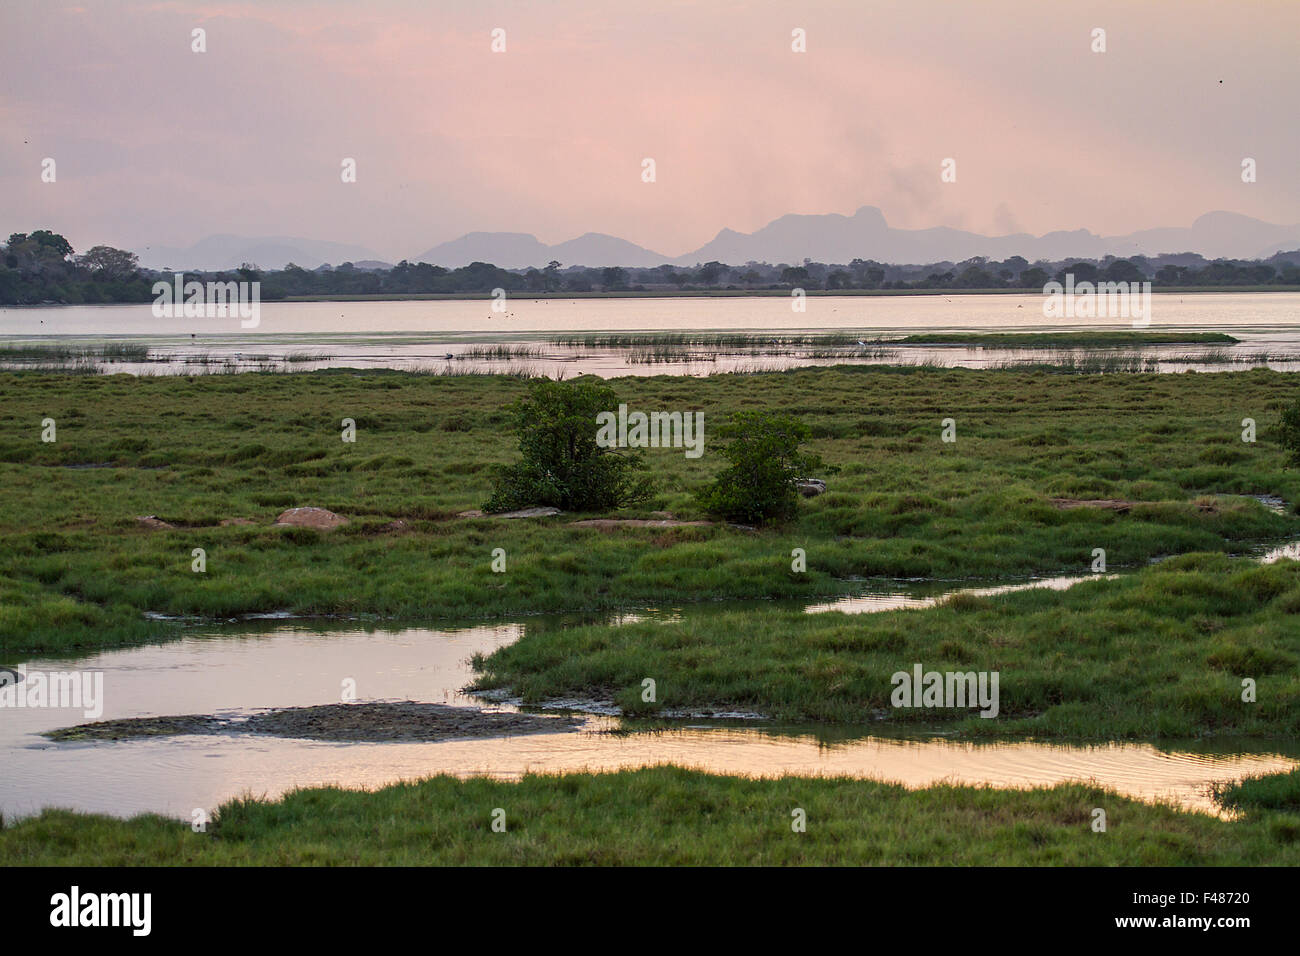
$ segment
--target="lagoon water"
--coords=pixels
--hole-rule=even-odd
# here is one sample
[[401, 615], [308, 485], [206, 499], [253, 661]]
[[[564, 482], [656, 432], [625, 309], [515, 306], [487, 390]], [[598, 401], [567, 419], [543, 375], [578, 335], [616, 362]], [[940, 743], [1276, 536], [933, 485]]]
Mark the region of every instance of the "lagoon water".
[[[716, 772], [754, 776], [839, 775], [894, 781], [915, 788], [945, 782], [1017, 788], [1086, 780], [1130, 796], [1218, 813], [1209, 791], [1211, 784], [1300, 766], [1300, 744], [1283, 742], [1066, 745], [1036, 742], [967, 743], [936, 737], [909, 739], [885, 736], [880, 724], [817, 728], [703, 719], [676, 721], [669, 729], [615, 734], [619, 719], [592, 715], [580, 729], [556, 733], [422, 743], [336, 743], [245, 734], [176, 736], [111, 742], [51, 742], [41, 733], [98, 719], [195, 714], [245, 715], [264, 708], [338, 703], [343, 680], [354, 680], [359, 700], [417, 700], [464, 706], [483, 706], [461, 690], [472, 679], [469, 658], [518, 640], [532, 623], [433, 629], [395, 629], [302, 622], [265, 622], [196, 631], [169, 644], [107, 651], [74, 660], [28, 660], [25, 671], [102, 671], [104, 692], [102, 714], [91, 717], [76, 709], [0, 709], [0, 811], [11, 819], [54, 806], [124, 816], [151, 811], [189, 820], [195, 808], [209, 813], [223, 801], [246, 793], [271, 798], [297, 787], [330, 785], [367, 789], [435, 774], [488, 775], [510, 780], [528, 772], [602, 771], [669, 763]], [[689, 626], [689, 615], [648, 611], [668, 625]]]
[[[647, 365], [631, 362], [626, 352], [555, 346], [550, 336], [576, 332], [857, 332], [865, 339], [926, 331], [1053, 331], [1134, 328], [1128, 320], [1046, 320], [1041, 295], [810, 296], [804, 312], [794, 312], [787, 296], [508, 300], [506, 312], [493, 312], [490, 299], [424, 301], [262, 302], [258, 328], [242, 329], [238, 318], [155, 318], [149, 305], [0, 307], [0, 346], [31, 343], [72, 344], [125, 340], [149, 345], [154, 358], [168, 361], [108, 366], [105, 370], [161, 374], [202, 371], [218, 363], [232, 369], [288, 367], [298, 370], [335, 366], [497, 371], [524, 364], [541, 374], [689, 374], [841, 363], [918, 362], [973, 367], [1043, 358], [1045, 351], [907, 347], [892, 355], [845, 357], [751, 350], [734, 353], [704, 348], [688, 361]], [[1149, 329], [1165, 331], [1223, 331], [1243, 340], [1231, 350], [1242, 357], [1267, 353], [1270, 367], [1295, 368], [1300, 361], [1300, 293], [1249, 293], [1154, 294]], [[484, 361], [467, 359], [462, 353], [474, 346], [504, 343], [535, 346], [536, 353], [521, 360]], [[1202, 366], [1194, 360], [1205, 348], [1178, 346], [1144, 351], [1166, 363], [1163, 372]], [[1242, 367], [1221, 362], [1204, 366], [1206, 370]], [[296, 353], [298, 360], [286, 366], [285, 356]]]
[[[112, 337], [139, 335], [243, 335], [252, 340], [264, 336], [400, 332], [434, 336], [461, 335], [507, 336], [519, 333], [579, 331], [649, 331], [859, 329], [884, 333], [929, 330], [1132, 328], [1127, 320], [1049, 320], [1043, 317], [1041, 294], [978, 295], [808, 296], [804, 313], [793, 312], [789, 296], [544, 299], [510, 299], [505, 313], [492, 311], [490, 298], [424, 301], [262, 302], [259, 328], [242, 330], [238, 319], [155, 319], [149, 304], [0, 308], [0, 336], [63, 335]], [[1157, 293], [1153, 297], [1151, 328], [1212, 331], [1300, 331], [1300, 293]]]

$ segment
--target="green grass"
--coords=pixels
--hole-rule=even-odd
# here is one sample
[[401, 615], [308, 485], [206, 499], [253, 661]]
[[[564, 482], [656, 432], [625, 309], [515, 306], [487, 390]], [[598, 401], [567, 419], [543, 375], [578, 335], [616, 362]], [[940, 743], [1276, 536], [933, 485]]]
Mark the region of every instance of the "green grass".
[[55, 364], [86, 360], [133, 362], [145, 362], [150, 353], [147, 346], [136, 343], [104, 343], [96, 345], [78, 346], [35, 344], [0, 346], [0, 364], [30, 363], [45, 364]]
[[[148, 815], [126, 821], [50, 810], [0, 830], [0, 864], [9, 865], [902, 865], [1223, 866], [1300, 864], [1300, 817], [1280, 814], [1233, 822], [1131, 800], [1081, 783], [1027, 791], [941, 786], [916, 791], [869, 781], [789, 777], [766, 780], [724, 777], [664, 767], [610, 774], [525, 777], [518, 782], [440, 777], [387, 787], [372, 793], [323, 788], [295, 792], [278, 801], [236, 800], [221, 807], [206, 833], [192, 833], [189, 824]], [[1107, 813], [1107, 832], [1091, 831], [1092, 811], [1099, 806]], [[806, 832], [793, 832], [792, 811], [806, 812]], [[505, 832], [492, 831], [493, 810], [504, 810]]]
[[1099, 330], [1091, 331], [1016, 333], [960, 333], [956, 332], [912, 334], [889, 343], [909, 345], [959, 345], [986, 348], [1018, 349], [1023, 348], [1072, 348], [1131, 347], [1176, 344], [1236, 344], [1239, 340], [1225, 333], [1149, 332]]
[[[1215, 787], [1215, 798], [1221, 805], [1255, 816], [1272, 811], [1285, 811], [1289, 813], [1300, 813], [1300, 769], [1288, 773], [1246, 778], [1236, 783]], [[1296, 838], [1300, 838], [1300, 829], [1296, 829]]]
[[[150, 378], [0, 373], [0, 585], [15, 596], [0, 613], [0, 652], [7, 656], [80, 650], [158, 637], [160, 629], [139, 620], [144, 611], [215, 618], [274, 610], [434, 621], [725, 599], [811, 598], [845, 591], [850, 577], [998, 578], [1088, 569], [1093, 548], [1105, 547], [1111, 568], [1135, 567], [1160, 554], [1234, 550], [1300, 532], [1300, 520], [1236, 495], [1269, 493], [1300, 501], [1300, 472], [1286, 470], [1275, 434], [1278, 406], [1300, 394], [1295, 376], [1261, 370], [1204, 375], [1059, 375], [1043, 372], [841, 367], [755, 375], [628, 378], [612, 382], [633, 409], [703, 410], [709, 444], [699, 460], [665, 448], [648, 452], [661, 490], [630, 518], [666, 508], [685, 520], [703, 517], [692, 493], [721, 467], [711, 435], [732, 410], [766, 408], [797, 416], [813, 430], [810, 448], [835, 467], [825, 495], [803, 502], [798, 520], [759, 533], [718, 527], [597, 529], [571, 527], [568, 516], [538, 521], [457, 518], [489, 497], [491, 467], [517, 456], [502, 408], [526, 387], [511, 377], [347, 371]], [[332, 533], [270, 527], [279, 511], [296, 506], [324, 506], [353, 520]], [[1123, 498], [1136, 502], [1129, 514], [1053, 507], [1051, 498]], [[137, 515], [155, 515], [180, 527], [160, 532], [139, 526]], [[795, 546], [808, 551], [807, 574], [788, 571]], [[1239, 440], [1244, 416], [1258, 420], [1258, 443]], [[492, 550], [507, 551], [507, 574], [491, 573]], [[941, 421], [956, 419], [957, 443], [941, 442]], [[190, 571], [195, 547], [207, 550], [207, 573]], [[56, 419], [58, 442], [41, 442], [42, 421]], [[339, 440], [344, 417], [358, 425], [354, 445]], [[255, 525], [220, 527], [226, 518], [251, 518]]]
[[[768, 609], [685, 616], [680, 623], [651, 622], [529, 631], [521, 640], [477, 661], [479, 688], [510, 688], [530, 704], [564, 696], [614, 700], [629, 714], [653, 715], [661, 710], [729, 709], [760, 712], [784, 720], [947, 727], [967, 736], [1004, 734], [1108, 739], [1214, 735], [1300, 735], [1300, 562], [1261, 566], [1216, 555], [1193, 555], [1174, 559], [1125, 578], [1082, 583], [1064, 592], [1038, 589], [991, 597], [962, 596], [937, 607], [857, 615]], [[982, 719], [974, 709], [894, 708], [890, 676], [918, 663], [927, 670], [1000, 673], [1000, 714]], [[1256, 680], [1257, 702], [1242, 702], [1242, 678]], [[642, 680], [656, 681], [656, 703], [641, 701]]]

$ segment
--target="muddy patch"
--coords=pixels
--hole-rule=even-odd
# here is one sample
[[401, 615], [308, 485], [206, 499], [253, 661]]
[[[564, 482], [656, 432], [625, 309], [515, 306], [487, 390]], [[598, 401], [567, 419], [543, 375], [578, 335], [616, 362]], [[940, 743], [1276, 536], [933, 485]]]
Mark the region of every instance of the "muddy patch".
[[[551, 698], [534, 705], [544, 710], [571, 712], [611, 717], [624, 717], [629, 716], [613, 699], [589, 697], [567, 697], [563, 698]], [[676, 720], [689, 719], [764, 721], [771, 719], [768, 715], [757, 712], [705, 707], [698, 709], [666, 708], [653, 712], [652, 717]], [[516, 706], [525, 706], [522, 697], [513, 696], [509, 688], [493, 688], [473, 692], [477, 696], [489, 701]]]
[[171, 736], [191, 734], [207, 734], [220, 732], [226, 723], [220, 718], [202, 715], [173, 716], [132, 718], [97, 722], [49, 731], [45, 736], [57, 741], [69, 741], [96, 740], [113, 741], [139, 738]]
[[256, 734], [289, 738], [344, 742], [423, 742], [565, 731], [577, 729], [583, 721], [572, 717], [492, 712], [466, 707], [407, 701], [340, 704], [274, 709], [243, 718], [200, 715], [131, 718], [79, 725], [47, 732], [46, 736], [57, 741], [117, 740], [190, 734]]
[[472, 737], [489, 737], [570, 730], [581, 724], [577, 719], [516, 713], [487, 712], [473, 708], [407, 701], [398, 703], [359, 703], [273, 710], [250, 717], [238, 729], [249, 732], [299, 738], [345, 741], [426, 741]]

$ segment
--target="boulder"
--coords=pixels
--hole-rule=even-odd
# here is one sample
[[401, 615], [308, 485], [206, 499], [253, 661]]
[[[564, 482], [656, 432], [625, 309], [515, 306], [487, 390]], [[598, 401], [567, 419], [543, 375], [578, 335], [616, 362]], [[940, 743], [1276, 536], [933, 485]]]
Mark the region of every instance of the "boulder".
[[524, 518], [546, 517], [557, 515], [561, 513], [560, 509], [552, 507], [534, 507], [503, 513], [501, 513], [495, 516], [509, 519]]
[[826, 491], [826, 484], [822, 479], [796, 479], [795, 486], [799, 493], [805, 497], [813, 497], [821, 494]]
[[154, 515], [137, 516], [136, 520], [141, 525], [148, 528], [158, 530], [169, 529], [173, 529], [175, 526], [161, 519]]
[[533, 507], [509, 512], [487, 513], [477, 509], [459, 512], [457, 517], [468, 518], [486, 517], [511, 519], [545, 517], [557, 515], [562, 513], [560, 509], [552, 507]]
[[297, 507], [285, 511], [280, 514], [275, 522], [275, 526], [289, 526], [313, 528], [320, 530], [330, 530], [348, 523], [347, 519], [326, 509], [314, 507]]

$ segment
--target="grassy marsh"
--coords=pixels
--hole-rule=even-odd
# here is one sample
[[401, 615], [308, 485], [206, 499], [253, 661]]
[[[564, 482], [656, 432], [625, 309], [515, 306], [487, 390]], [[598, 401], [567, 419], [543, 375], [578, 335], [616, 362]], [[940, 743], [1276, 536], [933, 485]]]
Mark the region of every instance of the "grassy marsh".
[[[1186, 555], [1118, 579], [1087, 581], [1064, 591], [1036, 589], [989, 597], [962, 595], [932, 608], [854, 615], [765, 609], [687, 616], [679, 622], [656, 621], [527, 632], [518, 642], [475, 661], [479, 688], [508, 688], [528, 703], [574, 697], [612, 700], [630, 714], [652, 715], [662, 710], [713, 708], [754, 711], [783, 720], [852, 723], [880, 720], [891, 726], [941, 727], [968, 736], [1002, 735], [1110, 739], [1227, 735], [1297, 736], [1300, 732], [1300, 640], [1296, 638], [1300, 599], [1300, 563], [1290, 561], [1264, 566], [1216, 555]], [[910, 671], [916, 662], [927, 670], [1000, 673], [1000, 710], [995, 719], [981, 718], [975, 708], [892, 708], [890, 675]], [[1242, 702], [1242, 678], [1257, 681], [1258, 701]], [[656, 702], [644, 703], [641, 682], [648, 675], [656, 681]]]
[[[1278, 404], [1297, 394], [1293, 376], [1261, 370], [1207, 375], [1062, 376], [1041, 372], [839, 367], [747, 376], [628, 378], [613, 383], [632, 408], [703, 411], [708, 428], [736, 408], [768, 408], [797, 415], [812, 427], [811, 448], [839, 470], [789, 525], [756, 532], [713, 527], [593, 529], [569, 526], [570, 516], [532, 521], [456, 517], [487, 498], [491, 466], [517, 454], [501, 407], [521, 393], [523, 381], [506, 376], [347, 371], [150, 378], [0, 373], [0, 476], [6, 491], [0, 534], [0, 651], [9, 657], [150, 640], [167, 629], [141, 620], [145, 611], [216, 618], [266, 611], [442, 620], [723, 599], [818, 597], [852, 589], [846, 579], [872, 577], [997, 578], [1087, 570], [1093, 548], [1105, 547], [1111, 568], [1133, 567], [1160, 555], [1197, 551], [1231, 552], [1300, 532], [1300, 520], [1236, 495], [1269, 494], [1300, 501], [1300, 473], [1286, 470], [1272, 431]], [[703, 517], [692, 494], [718, 467], [711, 455], [689, 460], [678, 449], [651, 449], [661, 489], [633, 518], [668, 509], [683, 520]], [[331, 533], [271, 526], [280, 511], [312, 504], [350, 517], [350, 524]], [[1062, 498], [1131, 500], [1129, 513], [1053, 506]], [[1240, 421], [1249, 415], [1260, 423], [1257, 443], [1242, 443]], [[500, 546], [510, 555], [508, 574], [491, 573], [491, 551]], [[795, 546], [808, 553], [807, 574], [789, 572]], [[154, 515], [177, 527], [155, 531], [139, 524], [140, 515]], [[190, 571], [194, 547], [208, 551], [207, 573]], [[42, 419], [57, 421], [57, 442], [41, 442]], [[941, 442], [941, 421], [956, 419], [957, 442]], [[356, 421], [357, 442], [341, 442], [342, 419]]]
[[[1081, 783], [1027, 791], [941, 786], [912, 791], [893, 784], [837, 778], [745, 779], [663, 767], [608, 774], [551, 776], [529, 775], [517, 782], [439, 776], [365, 793], [328, 788], [297, 791], [273, 802], [248, 798], [223, 804], [205, 833], [192, 833], [189, 823], [151, 815], [125, 820], [51, 810], [0, 829], [0, 859], [7, 865], [100, 865], [909, 865], [1219, 866], [1300, 864], [1300, 816], [1275, 812], [1235, 822], [1131, 800]], [[1104, 837], [1091, 832], [1092, 810], [1105, 808], [1109, 825]], [[490, 825], [494, 808], [504, 809], [506, 832], [494, 832]], [[806, 811], [806, 832], [792, 831], [792, 810]]]

